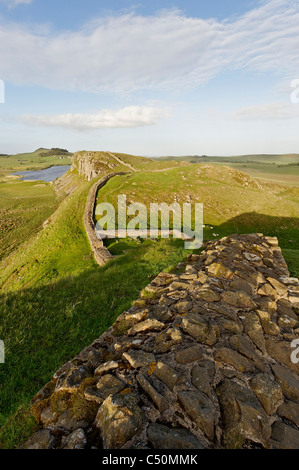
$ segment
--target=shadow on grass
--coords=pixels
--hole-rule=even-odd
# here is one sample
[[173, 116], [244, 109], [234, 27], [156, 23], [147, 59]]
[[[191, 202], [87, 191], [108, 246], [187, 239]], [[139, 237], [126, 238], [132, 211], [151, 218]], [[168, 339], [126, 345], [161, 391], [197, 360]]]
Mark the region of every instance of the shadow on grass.
[[233, 233], [262, 233], [267, 236], [277, 236], [281, 248], [290, 248], [299, 249], [299, 218], [289, 217], [277, 217], [261, 214], [254, 212], [250, 212], [239, 215], [217, 226], [215, 224], [212, 228], [209, 224], [205, 229], [205, 239], [216, 238], [213, 233], [219, 237], [226, 236]]
[[[146, 240], [139, 244], [133, 241], [112, 242], [111, 251], [115, 254], [123, 254], [100, 269], [96, 264], [90, 265], [82, 275], [70, 276], [50, 282], [39, 288], [25, 288], [13, 293], [5, 293], [0, 296], [0, 338], [5, 342], [6, 356], [6, 364], [0, 364], [0, 426], [22, 406], [26, 405], [32, 397], [52, 376], [57, 369], [103, 333], [112, 324], [119, 314], [128, 309], [144, 287], [162, 270], [171, 269], [188, 254], [181, 240], [162, 240], [157, 243]], [[292, 273], [299, 276], [299, 218], [274, 217], [253, 213], [245, 213], [218, 226], [205, 226], [205, 239], [215, 239], [235, 233], [261, 232], [266, 235], [277, 236], [284, 255]], [[0, 447], [11, 447], [19, 444], [20, 438], [15, 430], [20, 428], [12, 418], [10, 426], [11, 431], [0, 432]]]
[[211, 239], [220, 238], [235, 233], [241, 234], [244, 233], [262, 233], [266, 236], [276, 236], [278, 239], [280, 248], [287, 263], [291, 275], [299, 277], [299, 219], [292, 217], [275, 217], [252, 212], [250, 213], [245, 213], [233, 218], [218, 226], [207, 227], [205, 231], [205, 239]]
[[110, 327], [119, 314], [131, 307], [132, 301], [138, 298], [141, 290], [161, 271], [174, 268], [186, 255], [182, 240], [164, 240], [158, 243], [146, 241], [141, 244], [129, 245], [127, 252], [101, 268], [95, 264], [90, 265], [84, 273], [76, 277], [70, 276], [51, 282], [39, 288], [24, 288], [14, 293], [5, 293], [0, 296], [0, 337], [5, 343], [6, 363], [0, 365], [0, 426], [22, 405], [28, 402], [32, 397], [52, 376], [61, 365], [73, 357]]

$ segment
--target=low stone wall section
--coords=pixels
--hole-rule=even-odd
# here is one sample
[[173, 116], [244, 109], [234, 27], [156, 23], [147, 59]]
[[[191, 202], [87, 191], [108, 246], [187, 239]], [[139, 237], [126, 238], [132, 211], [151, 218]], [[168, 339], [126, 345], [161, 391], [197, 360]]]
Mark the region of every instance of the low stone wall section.
[[84, 217], [84, 224], [87, 236], [95, 259], [97, 263], [101, 266], [105, 265], [109, 260], [113, 257], [108, 250], [104, 245], [102, 240], [97, 237], [95, 231], [95, 225], [94, 216], [96, 205], [96, 198], [98, 190], [101, 188], [113, 177], [127, 174], [127, 172], [115, 172], [107, 175], [102, 178], [93, 185], [88, 195], [85, 208]]
[[189, 255], [174, 274], [162, 272], [146, 287], [145, 291], [129, 310], [119, 316], [112, 327], [61, 368], [32, 401], [32, 413], [41, 427], [23, 446], [24, 448], [171, 449], [240, 448], [299, 449], [299, 280], [290, 276], [276, 238], [266, 237], [260, 234], [245, 235], [234, 235], [218, 240], [208, 242], [200, 255]]

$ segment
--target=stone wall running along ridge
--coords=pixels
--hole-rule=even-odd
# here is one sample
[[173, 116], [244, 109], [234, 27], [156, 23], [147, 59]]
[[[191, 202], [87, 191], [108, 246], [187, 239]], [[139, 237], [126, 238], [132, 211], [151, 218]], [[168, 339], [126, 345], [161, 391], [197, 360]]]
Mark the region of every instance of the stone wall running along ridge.
[[32, 412], [41, 427], [22, 447], [30, 449], [47, 448], [146, 449], [261, 448], [272, 449], [299, 448], [299, 364], [291, 360], [292, 341], [299, 337], [299, 280], [290, 276], [276, 239], [257, 234], [245, 235], [234, 235], [218, 240], [208, 242], [200, 255], [189, 255], [186, 261], [180, 264], [181, 274], [160, 273], [146, 288], [147, 295], [140, 297], [129, 310], [120, 315], [112, 327], [57, 372], [52, 379], [32, 400]]
[[96, 236], [95, 227], [94, 216], [96, 204], [96, 198], [98, 190], [104, 186], [108, 180], [115, 176], [128, 174], [125, 172], [113, 172], [115, 173], [110, 173], [102, 178], [94, 184], [91, 188], [87, 198], [84, 214], [84, 224], [87, 236], [95, 259], [98, 264], [102, 266], [113, 257], [106, 247], [104, 246], [103, 241]]

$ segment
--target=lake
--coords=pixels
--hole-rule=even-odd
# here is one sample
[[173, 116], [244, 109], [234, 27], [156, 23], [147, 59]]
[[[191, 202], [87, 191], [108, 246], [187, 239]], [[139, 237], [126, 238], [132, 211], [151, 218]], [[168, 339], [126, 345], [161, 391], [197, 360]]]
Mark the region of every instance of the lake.
[[52, 166], [46, 169], [40, 170], [35, 170], [21, 171], [13, 173], [11, 174], [22, 176], [23, 181], [24, 180], [42, 180], [47, 182], [51, 182], [55, 180], [57, 178], [61, 176], [69, 170], [70, 166], [71, 165], [65, 165], [63, 166]]

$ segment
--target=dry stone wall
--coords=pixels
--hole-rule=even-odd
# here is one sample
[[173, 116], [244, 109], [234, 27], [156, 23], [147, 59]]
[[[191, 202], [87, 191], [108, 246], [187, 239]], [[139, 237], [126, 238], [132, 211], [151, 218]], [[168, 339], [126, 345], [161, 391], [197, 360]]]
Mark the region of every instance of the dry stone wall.
[[96, 203], [96, 198], [98, 190], [106, 184], [108, 180], [115, 176], [120, 175], [126, 174], [126, 172], [116, 172], [114, 173], [110, 173], [102, 178], [93, 185], [88, 195], [84, 215], [84, 224], [87, 236], [95, 259], [97, 263], [102, 267], [112, 256], [105, 246], [103, 244], [102, 240], [96, 236], [95, 228], [94, 215]]
[[293, 340], [299, 338], [299, 280], [290, 277], [276, 238], [264, 237], [260, 233], [230, 237], [208, 242], [200, 255], [191, 255], [178, 266], [181, 270], [179, 274], [160, 273], [146, 288], [145, 293], [135, 302], [133, 307], [119, 316], [112, 327], [57, 372], [52, 379], [33, 399], [32, 412], [41, 428], [22, 446], [26, 448], [171, 449], [237, 448], [299, 448], [299, 364], [291, 358]]

